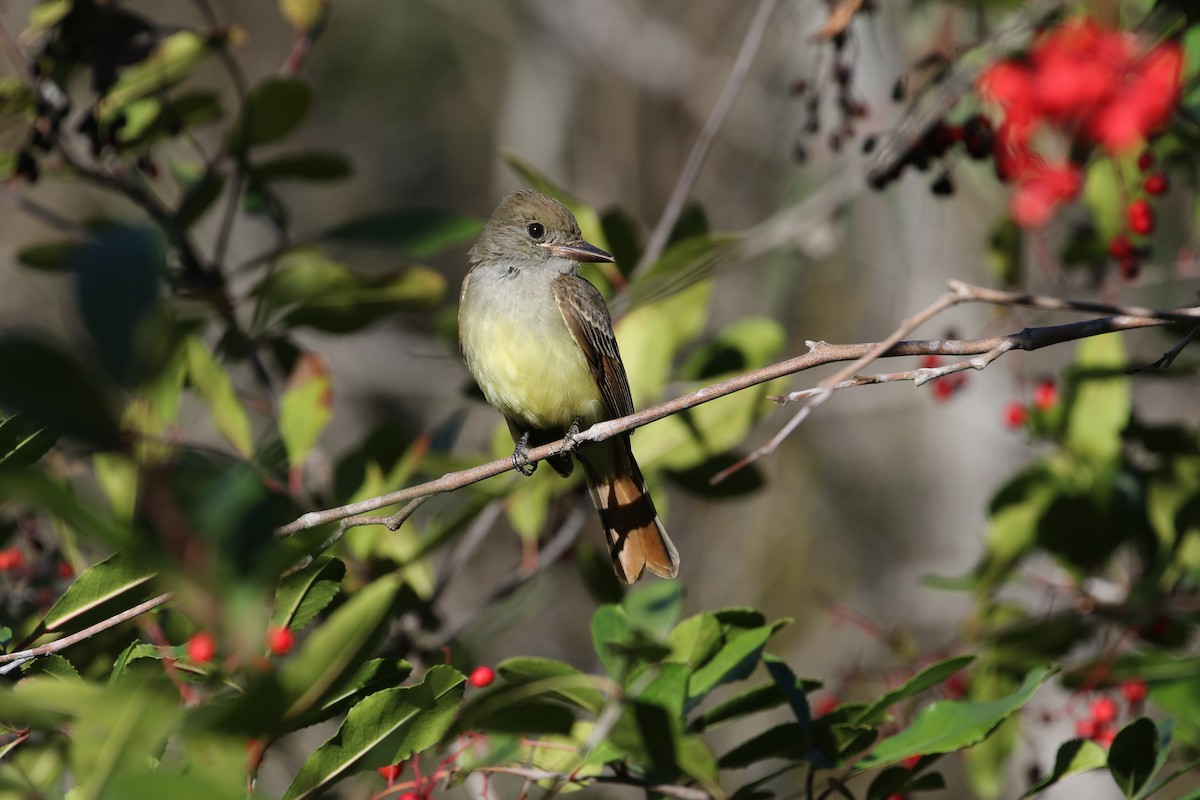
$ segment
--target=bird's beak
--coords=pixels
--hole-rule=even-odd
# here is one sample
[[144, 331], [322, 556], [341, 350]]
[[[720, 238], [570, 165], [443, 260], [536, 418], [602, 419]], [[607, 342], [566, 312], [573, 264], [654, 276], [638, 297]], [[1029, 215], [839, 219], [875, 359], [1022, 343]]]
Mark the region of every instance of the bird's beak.
[[614, 257], [606, 252], [582, 240], [563, 244], [552, 243], [547, 246], [554, 255], [567, 258], [579, 262], [615, 262]]

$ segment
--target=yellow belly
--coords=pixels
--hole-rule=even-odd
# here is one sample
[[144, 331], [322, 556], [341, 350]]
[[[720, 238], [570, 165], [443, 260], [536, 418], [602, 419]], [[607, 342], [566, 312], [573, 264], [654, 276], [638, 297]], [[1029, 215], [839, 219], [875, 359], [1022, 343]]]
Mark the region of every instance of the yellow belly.
[[508, 418], [523, 428], [564, 431], [578, 418], [585, 427], [608, 416], [603, 399], [584, 357], [560, 317], [540, 320], [522, 319], [514, 323], [507, 315], [486, 312], [481, 316], [474, 313], [462, 330], [462, 342], [467, 364], [489, 402]]

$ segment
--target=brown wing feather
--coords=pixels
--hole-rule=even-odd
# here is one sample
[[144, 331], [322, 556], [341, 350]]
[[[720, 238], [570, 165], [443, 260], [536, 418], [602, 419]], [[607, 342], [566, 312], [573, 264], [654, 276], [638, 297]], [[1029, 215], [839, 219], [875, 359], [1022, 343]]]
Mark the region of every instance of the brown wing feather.
[[626, 374], [622, 363], [608, 310], [601, 294], [591, 283], [577, 276], [562, 275], [554, 279], [552, 286], [557, 305], [574, 339], [584, 353], [592, 374], [612, 418], [633, 414], [634, 408]]

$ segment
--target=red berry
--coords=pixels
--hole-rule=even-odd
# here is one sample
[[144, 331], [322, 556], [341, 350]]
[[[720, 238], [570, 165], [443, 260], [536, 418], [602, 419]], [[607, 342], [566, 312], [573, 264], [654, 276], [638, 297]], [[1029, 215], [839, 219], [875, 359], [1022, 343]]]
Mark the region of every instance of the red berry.
[[1140, 679], [1135, 679], [1126, 681], [1121, 684], [1121, 691], [1125, 699], [1131, 704], [1137, 704], [1143, 702], [1147, 695], [1148, 688], [1146, 682]]
[[0, 551], [0, 572], [21, 569], [25, 562], [23, 553], [17, 547], [12, 547]]
[[1155, 223], [1153, 211], [1148, 201], [1139, 198], [1130, 204], [1127, 214], [1131, 230], [1140, 235], [1146, 235], [1153, 231]]
[[1125, 235], [1121, 234], [1113, 238], [1110, 242], [1108, 252], [1114, 259], [1121, 260], [1129, 256], [1133, 253], [1133, 245]]
[[1106, 696], [1096, 698], [1091, 704], [1090, 709], [1091, 716], [1098, 727], [1104, 727], [1116, 720], [1119, 711], [1117, 703], [1111, 698]]
[[1154, 154], [1151, 151], [1147, 150], [1140, 154], [1137, 161], [1137, 165], [1140, 170], [1144, 172], [1149, 170], [1155, 165], [1156, 161]]
[[481, 688], [487, 687], [493, 683], [495, 678], [495, 672], [492, 668], [484, 666], [478, 666], [471, 674], [469, 679], [471, 684], [476, 687]]
[[966, 676], [960, 672], [952, 675], [947, 679], [944, 685], [944, 692], [946, 697], [952, 700], [962, 698], [967, 692], [968, 684]]
[[938, 368], [941, 364], [941, 358], [936, 355], [925, 355], [921, 361], [921, 368], [928, 369]]
[[57, 569], [59, 577], [63, 579], [68, 579], [74, 577], [75, 573], [74, 569], [70, 563], [64, 560], [59, 562]]
[[392, 785], [402, 773], [402, 765], [398, 764], [394, 764], [379, 767], [376, 771], [387, 781], [388, 786]]
[[1055, 383], [1050, 380], [1043, 380], [1038, 383], [1034, 391], [1034, 405], [1036, 409], [1042, 412], [1048, 411], [1058, 403], [1058, 390]]
[[396, 800], [422, 800], [421, 795], [415, 792], [410, 791], [401, 794]]
[[273, 655], [280, 656], [284, 655], [291, 651], [295, 639], [293, 631], [287, 627], [271, 627], [267, 633], [267, 643], [268, 649]]
[[1098, 731], [1098, 727], [1093, 719], [1088, 718], [1078, 720], [1075, 727], [1076, 735], [1081, 738], [1090, 739], [1096, 736]]
[[933, 382], [933, 389], [935, 400], [942, 402], [949, 400], [957, 389], [957, 385], [952, 381], [944, 379], [938, 379]]
[[1165, 174], [1161, 172], [1157, 172], [1148, 176], [1145, 180], [1143, 186], [1146, 192], [1151, 195], [1158, 196], [1165, 194], [1169, 187], [1168, 179]]
[[1097, 743], [1106, 748], [1110, 747], [1115, 739], [1116, 731], [1109, 728], [1096, 731], [1093, 738]]
[[203, 631], [193, 636], [187, 643], [187, 653], [190, 659], [199, 663], [208, 663], [216, 656], [217, 644], [214, 636], [210, 632]]
[[920, 761], [922, 757], [919, 753], [905, 758], [902, 763], [905, 768], [912, 770]]
[[1004, 422], [1006, 427], [1010, 429], [1015, 429], [1024, 427], [1028, 419], [1028, 410], [1026, 406], [1020, 403], [1012, 402], [1006, 406], [1004, 413]]

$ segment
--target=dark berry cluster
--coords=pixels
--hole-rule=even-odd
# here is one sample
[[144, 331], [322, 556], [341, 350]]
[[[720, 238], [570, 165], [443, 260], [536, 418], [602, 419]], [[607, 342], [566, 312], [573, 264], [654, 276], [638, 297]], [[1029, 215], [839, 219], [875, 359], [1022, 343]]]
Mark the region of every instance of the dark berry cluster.
[[[854, 60], [856, 52], [853, 27], [847, 24], [827, 39], [832, 51], [832, 64], [828, 71], [818, 69], [818, 77], [812, 80], [798, 79], [791, 84], [790, 93], [804, 100], [805, 120], [792, 154], [799, 163], [808, 159], [808, 142], [826, 130], [828, 148], [833, 152], [840, 152], [844, 145], [856, 137], [856, 123], [869, 115], [868, 105], [856, 92], [854, 85]], [[837, 115], [837, 122], [830, 128], [823, 125], [822, 118], [825, 108], [824, 96], [831, 82], [834, 96], [833, 105]], [[874, 0], [863, 0], [856, 14], [872, 14], [875, 10]], [[833, 0], [826, 0], [832, 18], [838, 3]]]

